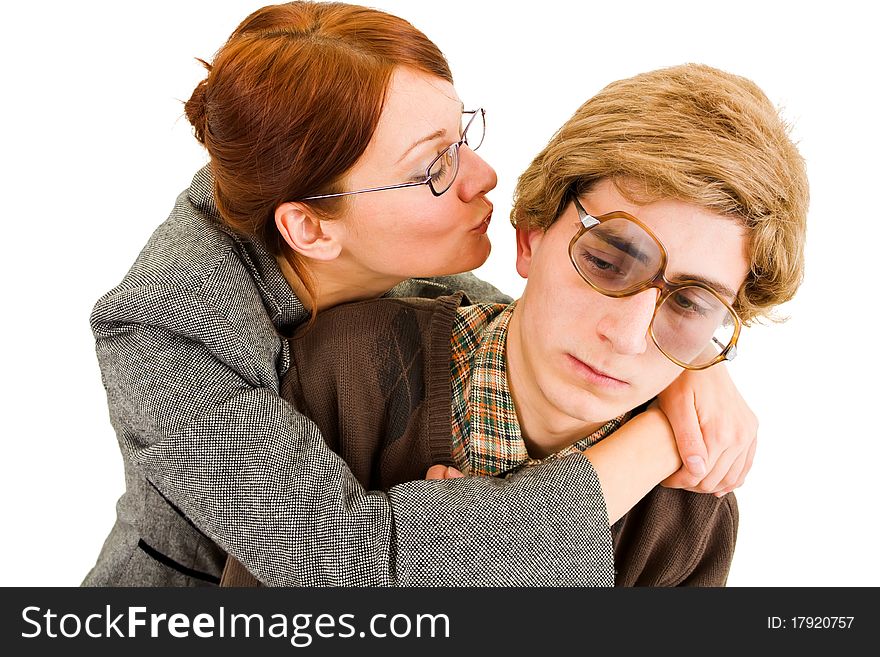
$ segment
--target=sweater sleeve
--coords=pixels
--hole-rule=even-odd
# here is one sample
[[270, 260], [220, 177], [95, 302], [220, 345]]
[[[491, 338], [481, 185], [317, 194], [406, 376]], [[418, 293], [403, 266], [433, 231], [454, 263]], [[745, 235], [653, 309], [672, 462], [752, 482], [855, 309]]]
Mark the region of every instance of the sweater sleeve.
[[146, 478], [202, 531], [267, 584], [303, 586], [548, 585], [609, 585], [613, 583], [611, 539], [598, 480], [586, 457], [574, 457], [531, 470], [510, 480], [474, 479], [411, 482], [394, 488], [387, 494], [363, 490], [343, 461], [326, 446], [316, 426], [278, 395], [275, 362], [263, 362], [247, 341], [197, 295], [153, 289], [130, 289], [101, 299], [92, 314], [92, 324], [112, 421], [125, 458], [138, 466]]
[[617, 571], [616, 586], [703, 586], [724, 586], [731, 565], [737, 533], [738, 514], [735, 497], [731, 492], [720, 499], [710, 495], [656, 486], [612, 527]]
[[738, 527], [738, 507], [734, 495], [730, 493], [723, 497], [716, 512], [705, 530], [705, 541], [691, 569], [681, 581], [680, 586], [709, 587], [720, 587], [726, 585], [733, 557]]

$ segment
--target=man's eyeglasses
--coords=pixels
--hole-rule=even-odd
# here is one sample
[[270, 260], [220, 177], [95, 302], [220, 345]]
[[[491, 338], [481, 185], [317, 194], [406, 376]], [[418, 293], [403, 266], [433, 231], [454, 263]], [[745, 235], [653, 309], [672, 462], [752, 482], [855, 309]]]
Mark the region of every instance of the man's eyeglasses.
[[304, 201], [338, 197], [370, 192], [428, 185], [434, 196], [440, 196], [451, 187], [458, 173], [460, 160], [460, 149], [462, 145], [467, 145], [471, 150], [476, 151], [482, 143], [485, 135], [485, 110], [481, 108], [475, 110], [462, 112], [462, 127], [460, 139], [443, 150], [426, 168], [424, 179], [417, 181], [344, 192], [310, 196], [300, 200]]
[[670, 282], [666, 277], [667, 252], [655, 235], [636, 218], [622, 211], [613, 212], [596, 217], [589, 215], [575, 195], [574, 202], [582, 225], [569, 244], [569, 255], [572, 263], [580, 275], [592, 288], [606, 296], [617, 298], [631, 296], [653, 287], [660, 290], [649, 330], [655, 345], [668, 358], [681, 367], [695, 370], [704, 369], [724, 360], [732, 360], [737, 352], [736, 345], [741, 328], [741, 321], [729, 303], [711, 287], [699, 281]]

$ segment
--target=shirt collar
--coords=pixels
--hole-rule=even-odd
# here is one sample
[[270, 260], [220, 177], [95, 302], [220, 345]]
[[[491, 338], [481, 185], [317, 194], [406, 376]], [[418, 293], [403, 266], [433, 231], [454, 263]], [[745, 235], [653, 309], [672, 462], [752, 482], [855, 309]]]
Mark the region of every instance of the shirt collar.
[[515, 304], [510, 304], [488, 323], [473, 358], [468, 403], [470, 414], [469, 459], [473, 474], [495, 476], [503, 473], [529, 458], [523, 439], [507, 379], [505, 349], [508, 326]]
[[509, 305], [481, 304], [460, 308], [453, 335], [453, 359], [452, 369], [453, 385], [453, 431], [454, 455], [458, 451], [457, 459], [468, 470], [467, 474], [482, 476], [499, 476], [518, 470], [526, 466], [561, 457], [586, 449], [613, 432], [629, 419], [629, 412], [611, 420], [594, 432], [570, 446], [543, 459], [530, 459], [520, 428], [507, 378], [505, 350], [508, 327], [516, 302]]

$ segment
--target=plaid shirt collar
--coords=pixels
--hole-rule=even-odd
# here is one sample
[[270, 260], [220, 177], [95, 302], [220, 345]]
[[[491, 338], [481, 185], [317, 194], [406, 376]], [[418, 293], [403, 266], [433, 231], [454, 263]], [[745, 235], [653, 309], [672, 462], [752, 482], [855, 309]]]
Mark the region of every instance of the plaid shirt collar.
[[526, 449], [507, 380], [505, 350], [508, 326], [516, 302], [507, 306], [499, 304], [479, 304], [459, 308], [452, 334], [452, 361], [451, 366], [453, 456], [462, 473], [479, 476], [496, 476], [509, 474], [526, 466], [567, 455], [585, 449], [610, 434], [628, 419], [628, 412], [612, 420], [595, 432], [570, 446], [544, 459], [531, 459]]

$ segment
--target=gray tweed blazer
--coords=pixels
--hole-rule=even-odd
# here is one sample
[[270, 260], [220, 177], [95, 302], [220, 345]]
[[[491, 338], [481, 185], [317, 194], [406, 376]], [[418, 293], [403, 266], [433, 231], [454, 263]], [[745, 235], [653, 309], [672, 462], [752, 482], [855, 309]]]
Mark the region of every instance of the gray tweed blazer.
[[[90, 317], [110, 414], [125, 464], [126, 491], [117, 504], [117, 520], [83, 585], [193, 586], [218, 583], [228, 551], [268, 586], [415, 586], [614, 585], [611, 535], [599, 482], [588, 460], [580, 455], [532, 468], [510, 479], [470, 478], [402, 484], [385, 493], [363, 490], [342, 460], [328, 449], [315, 425], [279, 396], [279, 380], [291, 363], [286, 337], [308, 316], [266, 249], [225, 229], [219, 222], [207, 166], [178, 198], [169, 218], [157, 229], [121, 283], [97, 302]], [[469, 274], [438, 279], [406, 281], [392, 292], [398, 296], [438, 296], [463, 288], [472, 300], [508, 300], [494, 288]]]

